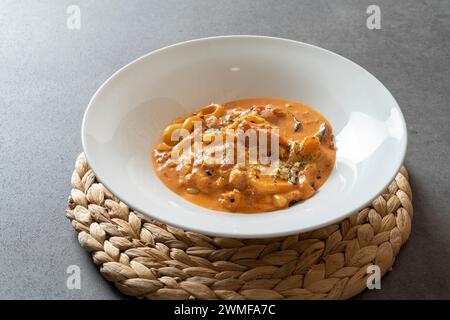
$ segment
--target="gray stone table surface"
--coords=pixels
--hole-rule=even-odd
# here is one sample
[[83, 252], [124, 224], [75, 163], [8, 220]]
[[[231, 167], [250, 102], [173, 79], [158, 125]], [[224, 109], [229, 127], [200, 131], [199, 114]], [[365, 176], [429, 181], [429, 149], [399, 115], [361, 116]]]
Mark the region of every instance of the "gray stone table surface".
[[[409, 137], [406, 165], [410, 172], [414, 196], [415, 216], [411, 238], [399, 255], [391, 273], [382, 279], [382, 290], [365, 291], [357, 299], [365, 299], [450, 298], [450, 196], [449, 192], [450, 170], [450, 134], [448, 121], [450, 116], [450, 1], [373, 0], [355, 1], [222, 1], [125, 1], [9, 1], [1, 0], [0, 5], [0, 282], [0, 299], [118, 299], [125, 298], [103, 279], [88, 254], [78, 244], [76, 234], [64, 216], [74, 161], [81, 150], [80, 129], [84, 110], [92, 94], [115, 70], [147, 52], [181, 41], [202, 37], [229, 34], [253, 34], [283, 37], [318, 45], [352, 59], [378, 77], [394, 95], [402, 108], [407, 122]], [[380, 5], [381, 13], [381, 30], [370, 30], [366, 27], [367, 7], [372, 4]], [[81, 269], [81, 290], [68, 290], [66, 284], [68, 265], [78, 265]], [[72, 4], [79, 5], [81, 12], [81, 29], [72, 31], [67, 28], [67, 7]]]

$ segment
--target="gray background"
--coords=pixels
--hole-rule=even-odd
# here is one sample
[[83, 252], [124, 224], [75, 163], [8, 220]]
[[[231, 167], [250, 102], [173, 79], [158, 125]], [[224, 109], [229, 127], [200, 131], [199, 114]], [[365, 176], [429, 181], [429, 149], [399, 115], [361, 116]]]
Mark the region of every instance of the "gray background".
[[[398, 257], [393, 272], [382, 279], [382, 290], [365, 292], [358, 297], [365, 299], [450, 298], [449, 140], [450, 56], [450, 1], [442, 1], [205, 1], [2, 1], [0, 5], [0, 249], [0, 298], [39, 298], [110, 299], [123, 297], [102, 278], [90, 257], [78, 244], [76, 234], [64, 216], [74, 161], [81, 150], [80, 129], [84, 109], [93, 93], [115, 70], [149, 51], [184, 40], [224, 34], [256, 34], [283, 37], [303, 41], [329, 49], [353, 60], [378, 77], [394, 95], [402, 108], [408, 125], [409, 141], [406, 164], [410, 172], [414, 195], [415, 217], [411, 238]], [[369, 4], [379, 4], [382, 14], [382, 30], [366, 29], [366, 9]], [[82, 290], [68, 290], [65, 284], [67, 267], [73, 264], [80, 266], [82, 274]], [[68, 4], [78, 4], [81, 9], [81, 30], [69, 31], [66, 26]]]

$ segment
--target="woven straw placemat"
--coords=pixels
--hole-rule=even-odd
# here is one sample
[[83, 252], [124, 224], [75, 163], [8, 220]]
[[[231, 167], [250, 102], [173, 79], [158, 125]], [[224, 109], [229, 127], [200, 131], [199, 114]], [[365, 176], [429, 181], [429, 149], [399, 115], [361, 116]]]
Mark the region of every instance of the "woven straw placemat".
[[66, 213], [73, 227], [79, 232], [78, 239], [82, 247], [91, 253], [94, 263], [100, 267], [101, 274], [124, 294], [149, 299], [346, 299], [356, 295], [365, 289], [368, 275], [367, 267], [373, 264], [378, 265], [383, 276], [390, 269], [401, 247], [407, 240], [410, 234], [413, 214], [412, 197], [407, 171], [403, 166], [392, 183], [370, 206], [340, 222], [317, 230], [291, 236], [268, 239], [234, 239], [208, 236], [171, 227], [150, 219], [130, 209], [97, 181], [84, 156], [79, 154], [71, 180], [72, 188]]

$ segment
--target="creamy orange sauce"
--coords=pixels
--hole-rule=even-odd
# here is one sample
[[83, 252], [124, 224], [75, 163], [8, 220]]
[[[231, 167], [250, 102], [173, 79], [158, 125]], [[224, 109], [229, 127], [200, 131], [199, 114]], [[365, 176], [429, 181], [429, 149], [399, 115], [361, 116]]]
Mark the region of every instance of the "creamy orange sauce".
[[[220, 105], [213, 104], [200, 109], [191, 114], [175, 120], [172, 124], [167, 127], [163, 135], [163, 142], [154, 148], [152, 155], [154, 167], [157, 175], [167, 187], [185, 199], [200, 206], [214, 210], [247, 213], [267, 212], [282, 209], [312, 197], [328, 178], [334, 166], [336, 155], [331, 125], [324, 116], [310, 106], [291, 100], [268, 98], [257, 98], [233, 101]], [[173, 160], [173, 150], [189, 137], [180, 138], [174, 141], [172, 135], [176, 130], [183, 129], [192, 136], [194, 131], [193, 120], [197, 122], [203, 135], [202, 146], [213, 153], [226, 152], [222, 148], [212, 147], [211, 141], [217, 141], [210, 136], [219, 135], [225, 137], [225, 132], [239, 129], [245, 132], [251, 129], [256, 131], [265, 130], [273, 131], [279, 129], [279, 164], [268, 174], [263, 170], [267, 165], [248, 163], [250, 146], [246, 139], [245, 163], [206, 163], [202, 157], [191, 150], [185, 160], [190, 157], [193, 162], [177, 162]], [[233, 160], [236, 161], [236, 146]]]

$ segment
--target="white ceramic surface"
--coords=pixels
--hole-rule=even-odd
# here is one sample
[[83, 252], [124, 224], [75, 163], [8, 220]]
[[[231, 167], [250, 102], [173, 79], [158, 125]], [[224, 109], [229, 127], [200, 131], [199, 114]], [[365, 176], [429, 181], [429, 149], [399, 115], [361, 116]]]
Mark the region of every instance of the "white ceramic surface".
[[[100, 87], [88, 105], [83, 121], [82, 140], [87, 159], [99, 180], [117, 196], [131, 207], [153, 218], [174, 226], [211, 235], [242, 238], [252, 238], [278, 236], [311, 230], [337, 221], [360, 209], [376, 197], [394, 177], [404, 158], [407, 142], [406, 126], [401, 110], [392, 95], [375, 77], [358, 65], [334, 53], [311, 45], [284, 39], [255, 36], [226, 36], [189, 41], [167, 47], [145, 55], [118, 71]], [[329, 179], [314, 197], [285, 210], [259, 214], [235, 214], [208, 210], [188, 202], [171, 191], [156, 177], [151, 160], [151, 149], [160, 141], [162, 130], [175, 118], [212, 102], [220, 103], [249, 97], [275, 97], [298, 100], [314, 107], [324, 114], [333, 125], [338, 149], [336, 165]]]

